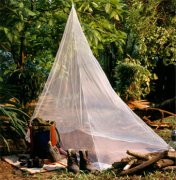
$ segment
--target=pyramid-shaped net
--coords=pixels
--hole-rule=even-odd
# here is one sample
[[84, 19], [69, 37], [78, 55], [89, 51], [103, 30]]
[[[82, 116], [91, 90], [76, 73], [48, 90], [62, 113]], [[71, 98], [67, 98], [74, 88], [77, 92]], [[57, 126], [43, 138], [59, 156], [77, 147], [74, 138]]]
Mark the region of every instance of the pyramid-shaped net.
[[39, 117], [45, 120], [52, 120], [56, 121], [57, 127], [60, 133], [64, 149], [73, 148], [77, 150], [82, 149], [88, 149], [89, 151], [90, 157], [93, 162], [98, 162], [99, 165], [104, 164], [110, 164], [126, 155], [126, 149], [129, 149], [141, 152], [155, 151], [167, 148], [167, 144], [156, 134], [136, 115], [131, 111], [128, 107], [117, 95], [112, 88], [107, 78], [95, 57], [94, 57], [84, 34], [82, 30], [74, 7], [73, 6], [68, 19], [63, 37], [54, 63], [44, 89], [40, 97], [34, 113], [33, 117]]

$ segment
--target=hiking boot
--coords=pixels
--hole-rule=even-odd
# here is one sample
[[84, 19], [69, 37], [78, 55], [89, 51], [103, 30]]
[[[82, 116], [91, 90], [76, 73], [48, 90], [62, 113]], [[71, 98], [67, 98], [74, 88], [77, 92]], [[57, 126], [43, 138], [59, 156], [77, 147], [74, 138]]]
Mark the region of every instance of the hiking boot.
[[88, 171], [89, 172], [94, 172], [98, 170], [93, 166], [88, 157], [88, 151], [86, 150], [81, 150], [79, 151], [80, 159], [80, 170]]
[[78, 159], [77, 161], [76, 151], [73, 149], [68, 149], [67, 152], [68, 159], [67, 160], [67, 167], [68, 171], [75, 173], [75, 174], [79, 172]]

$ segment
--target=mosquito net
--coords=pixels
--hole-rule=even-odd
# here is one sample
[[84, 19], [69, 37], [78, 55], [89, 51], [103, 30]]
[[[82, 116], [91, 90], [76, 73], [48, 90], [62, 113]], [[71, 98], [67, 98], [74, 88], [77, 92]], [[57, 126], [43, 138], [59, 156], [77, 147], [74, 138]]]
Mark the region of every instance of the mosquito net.
[[98, 164], [100, 169], [108, 166], [100, 166], [110, 164], [126, 155], [126, 150], [130, 149], [139, 152], [147, 152], [161, 150], [167, 148], [167, 144], [135, 114], [133, 112], [117, 95], [112, 88], [106, 76], [91, 50], [81, 27], [74, 7], [72, 7], [65, 29], [61, 43], [54, 63], [43, 91], [39, 99], [32, 118], [39, 117], [45, 120], [52, 120], [56, 121], [57, 127], [60, 133], [64, 149], [73, 148], [77, 150], [81, 149], [85, 149], [89, 150], [90, 159]]

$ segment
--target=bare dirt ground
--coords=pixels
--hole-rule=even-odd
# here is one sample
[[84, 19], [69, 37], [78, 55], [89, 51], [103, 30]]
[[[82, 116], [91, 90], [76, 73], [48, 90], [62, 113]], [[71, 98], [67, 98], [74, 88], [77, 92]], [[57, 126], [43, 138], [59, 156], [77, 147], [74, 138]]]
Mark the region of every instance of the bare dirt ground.
[[23, 174], [22, 174], [21, 170], [19, 170], [15, 168], [14, 168], [10, 165], [2, 160], [0, 160], [0, 179], [9, 180], [16, 179], [23, 180], [21, 179], [25, 179], [27, 178], [23, 178]]
[[16, 168], [11, 166], [11, 165], [6, 162], [2, 160], [0, 160], [0, 179], [3, 180], [14, 180], [12, 179], [18, 180], [33, 179], [35, 178], [33, 177], [28, 177], [20, 170]]

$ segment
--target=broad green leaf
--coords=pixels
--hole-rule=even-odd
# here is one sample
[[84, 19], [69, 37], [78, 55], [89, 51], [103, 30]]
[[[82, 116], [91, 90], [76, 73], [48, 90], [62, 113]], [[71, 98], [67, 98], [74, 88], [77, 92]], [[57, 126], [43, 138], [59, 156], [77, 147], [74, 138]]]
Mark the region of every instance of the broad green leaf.
[[20, 2], [19, 5], [20, 8], [23, 8], [24, 6], [23, 2]]
[[36, 26], [38, 29], [41, 27], [41, 22], [39, 21], [37, 21]]
[[23, 43], [26, 47], [28, 44], [28, 43], [27, 39], [24, 39]]
[[8, 28], [2, 27], [2, 28], [4, 31], [6, 35], [8, 32]]
[[[48, 20], [46, 18], [42, 17], [40, 17], [39, 20], [43, 22], [46, 22]], [[59, 14], [60, 13], [56, 14], [59, 15]]]
[[7, 75], [10, 71], [9, 70], [5, 70], [4, 73], [4, 75]]
[[95, 35], [94, 40], [96, 47], [98, 44], [98, 39]]
[[95, 30], [93, 31], [95, 35], [99, 41], [101, 40], [101, 36], [99, 32]]
[[94, 10], [90, 7], [89, 6], [88, 10], [91, 14], [93, 11]]
[[111, 4], [109, 3], [108, 2], [105, 6], [105, 12], [109, 14], [111, 10]]
[[49, 26], [53, 26], [53, 19], [49, 19], [49, 23], [48, 21]]
[[153, 79], [156, 80], [158, 79], [158, 77], [154, 72], [153, 77]]
[[36, 13], [26, 8], [25, 9], [25, 10], [29, 17], [30, 16], [35, 16], [36, 14]]
[[24, 18], [24, 17], [21, 13], [20, 16], [20, 20], [22, 20], [23, 22]]
[[94, 2], [91, 2], [91, 4], [92, 4], [94, 8], [98, 8], [98, 4]]
[[85, 2], [83, 3], [82, 4], [77, 10], [77, 11], [81, 12], [84, 6]]
[[118, 22], [120, 19], [118, 14], [117, 13], [114, 17], [114, 20], [115, 18]]
[[89, 9], [89, 5], [88, 2], [86, 6], [85, 6], [83, 11], [85, 12], [85, 11]]
[[117, 15], [117, 16], [119, 15], [115, 12], [117, 11], [112, 11], [110, 15], [110, 18], [113, 18]]
[[31, 36], [31, 40], [36, 40], [37, 36], [36, 34], [35, 34]]
[[19, 32], [21, 32], [23, 30], [24, 26], [24, 22], [20, 22], [16, 24], [16, 27]]
[[25, 36], [28, 37], [32, 34], [28, 31], [26, 33], [25, 31]]
[[6, 35], [10, 42], [12, 42], [13, 38], [12, 34], [8, 32], [7, 34], [6, 32]]

